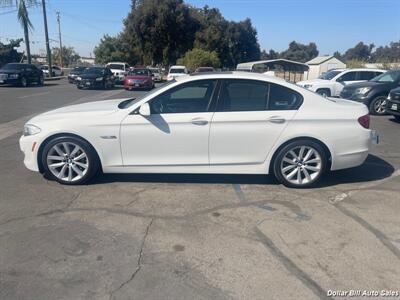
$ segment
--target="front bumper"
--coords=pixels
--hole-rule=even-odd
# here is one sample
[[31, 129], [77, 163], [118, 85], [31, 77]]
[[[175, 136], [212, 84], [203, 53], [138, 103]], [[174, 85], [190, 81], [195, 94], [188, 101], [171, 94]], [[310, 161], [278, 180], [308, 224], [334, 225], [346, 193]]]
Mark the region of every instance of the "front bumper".
[[130, 89], [130, 90], [134, 89], [138, 89], [149, 88], [152, 86], [152, 82], [142, 82], [126, 81], [125, 79], [124, 85], [125, 89]]
[[99, 88], [103, 87], [103, 81], [87, 80], [79, 80], [81, 81], [76, 81], [77, 86], [83, 88]]
[[400, 116], [400, 101], [397, 101], [387, 100], [386, 111], [389, 114], [393, 115]]
[[7, 78], [8, 79], [4, 79], [0, 80], [0, 84], [5, 84], [16, 85], [20, 84], [20, 78], [13, 79]]
[[23, 152], [24, 156], [24, 164], [27, 169], [38, 172], [39, 170], [37, 158], [38, 148], [39, 150], [39, 144], [37, 135], [34, 135], [30, 136], [21, 136], [20, 140], [19, 141], [20, 150]]

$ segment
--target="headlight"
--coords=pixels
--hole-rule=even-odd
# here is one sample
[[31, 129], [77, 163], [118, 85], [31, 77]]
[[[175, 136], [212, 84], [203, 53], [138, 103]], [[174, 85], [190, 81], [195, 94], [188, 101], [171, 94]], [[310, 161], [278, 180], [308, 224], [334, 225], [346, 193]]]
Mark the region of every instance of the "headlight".
[[96, 78], [96, 81], [102, 81], [103, 79], [103, 77], [100, 77]]
[[76, 80], [79, 81], [83, 79], [81, 77], [77, 77]]
[[308, 89], [312, 87], [312, 84], [306, 84], [305, 83], [304, 88]]
[[371, 89], [371, 87], [365, 87], [363, 88], [359, 88], [355, 90], [355, 94], [359, 94], [363, 95], [368, 93]]
[[19, 74], [10, 74], [9, 77], [11, 79], [17, 79], [19, 76]]
[[37, 134], [41, 132], [41, 129], [38, 127], [34, 125], [30, 124], [25, 124], [23, 130], [23, 134], [24, 136], [28, 136]]

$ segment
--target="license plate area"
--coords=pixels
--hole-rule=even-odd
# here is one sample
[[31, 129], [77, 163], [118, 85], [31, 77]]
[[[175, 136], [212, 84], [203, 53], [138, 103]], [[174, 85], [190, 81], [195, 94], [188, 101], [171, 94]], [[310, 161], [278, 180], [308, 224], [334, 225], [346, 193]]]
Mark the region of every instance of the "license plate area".
[[391, 105], [391, 110], [393, 110], [397, 111], [399, 108], [398, 104], [395, 103]]

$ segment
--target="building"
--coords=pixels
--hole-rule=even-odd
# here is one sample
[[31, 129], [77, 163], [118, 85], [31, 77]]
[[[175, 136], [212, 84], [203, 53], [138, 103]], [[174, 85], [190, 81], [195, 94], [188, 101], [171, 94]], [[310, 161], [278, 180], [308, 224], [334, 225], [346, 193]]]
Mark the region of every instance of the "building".
[[264, 60], [242, 63], [238, 64], [236, 70], [239, 71], [255, 72], [262, 73], [269, 75], [273, 75], [284, 79], [293, 82], [303, 80], [303, 74], [307, 72], [309, 68], [306, 64], [294, 61], [283, 59], [275, 59], [273, 60]]
[[81, 56], [80, 61], [85, 64], [94, 65], [95, 63], [95, 58], [91, 57], [82, 57]]
[[337, 69], [346, 68], [346, 64], [345, 64], [341, 61], [333, 56], [320, 56], [314, 58], [306, 63], [309, 67], [308, 71], [304, 72], [304, 78], [309, 79], [316, 79], [322, 74], [332, 69]]

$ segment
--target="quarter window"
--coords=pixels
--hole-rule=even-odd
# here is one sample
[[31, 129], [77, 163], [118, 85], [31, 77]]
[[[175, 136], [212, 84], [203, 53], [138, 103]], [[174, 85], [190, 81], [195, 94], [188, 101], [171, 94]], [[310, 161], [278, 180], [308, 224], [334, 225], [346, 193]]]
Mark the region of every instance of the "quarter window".
[[359, 72], [358, 73], [358, 80], [365, 80], [367, 81], [375, 77], [376, 77], [375, 72], [369, 71], [361, 71]]
[[185, 113], [204, 112], [209, 111], [209, 107], [216, 84], [216, 80], [200, 80], [198, 81], [190, 82], [169, 90], [150, 101], [151, 114]]
[[278, 110], [293, 110], [298, 109], [302, 101], [301, 95], [294, 91], [281, 85], [252, 80], [226, 80], [222, 86], [221, 95], [219, 101], [219, 111], [255, 111]]

